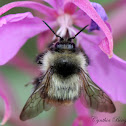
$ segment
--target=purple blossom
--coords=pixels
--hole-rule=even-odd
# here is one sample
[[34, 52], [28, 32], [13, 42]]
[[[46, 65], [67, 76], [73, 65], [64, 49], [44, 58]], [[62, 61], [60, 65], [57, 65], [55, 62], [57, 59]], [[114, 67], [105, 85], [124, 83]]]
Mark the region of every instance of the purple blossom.
[[[92, 5], [95, 9], [99, 15], [102, 19], [103, 21], [107, 21], [108, 18], [106, 13], [104, 9], [100, 4], [93, 2], [91, 3]], [[91, 25], [89, 29], [89, 31], [98, 30], [101, 28], [92, 20], [91, 21]]]
[[[40, 51], [48, 39], [52, 39], [50, 35], [51, 35], [48, 28], [41, 20], [45, 20], [51, 27], [53, 29], [60, 27], [57, 32], [61, 37], [65, 35], [67, 28], [69, 31], [72, 37], [78, 30], [73, 26], [76, 25], [80, 27], [84, 27], [85, 25], [89, 24], [88, 30], [99, 30], [99, 32], [94, 35], [90, 35], [82, 33], [77, 37], [77, 43], [82, 45], [83, 48], [88, 56], [90, 60], [90, 65], [89, 63], [88, 70], [90, 75], [94, 82], [99, 86], [108, 94], [112, 97], [112, 100], [120, 101], [121, 102], [126, 103], [126, 99], [125, 90], [126, 87], [124, 83], [126, 81], [125, 77], [126, 71], [126, 62], [114, 55], [113, 54], [113, 41], [111, 31], [109, 25], [106, 25], [107, 16], [104, 10], [101, 5], [94, 3], [90, 3], [89, 0], [59, 0], [61, 1], [55, 0], [44, 0], [49, 3], [53, 8], [47, 6], [36, 2], [26, 1], [14, 2], [7, 4], [0, 8], [0, 15], [15, 7], [25, 7], [33, 9], [38, 11], [44, 15], [43, 19], [39, 18], [40, 17], [35, 17], [29, 12], [14, 14], [7, 15], [0, 18], [0, 66], [6, 63], [14, 57], [20, 49], [26, 42], [30, 38], [40, 33], [41, 33], [41, 37], [38, 40], [38, 46]], [[82, 119], [80, 115], [77, 121]], [[7, 120], [10, 115], [6, 115], [7, 119], [4, 122]], [[81, 9], [77, 10], [77, 8], [78, 7]], [[108, 55], [111, 59], [106, 56]]]

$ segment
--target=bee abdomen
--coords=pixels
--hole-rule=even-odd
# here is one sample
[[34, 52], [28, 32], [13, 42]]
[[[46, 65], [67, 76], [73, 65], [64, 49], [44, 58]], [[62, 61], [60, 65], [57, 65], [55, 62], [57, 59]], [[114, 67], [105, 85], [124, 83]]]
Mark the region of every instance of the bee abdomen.
[[78, 92], [77, 92], [70, 88], [58, 88], [54, 91], [53, 89], [54, 92], [50, 92], [52, 91], [48, 92], [50, 97], [52, 97], [50, 98], [58, 101], [65, 101], [63, 100], [71, 101], [75, 101], [78, 97]]
[[68, 79], [65, 79], [61, 78], [56, 74], [55, 73], [52, 77], [51, 83], [48, 91], [48, 96], [52, 99], [56, 101], [57, 99], [57, 103], [59, 101], [69, 101], [73, 102], [78, 98], [80, 94], [80, 90], [79, 77], [76, 75], [74, 75]]

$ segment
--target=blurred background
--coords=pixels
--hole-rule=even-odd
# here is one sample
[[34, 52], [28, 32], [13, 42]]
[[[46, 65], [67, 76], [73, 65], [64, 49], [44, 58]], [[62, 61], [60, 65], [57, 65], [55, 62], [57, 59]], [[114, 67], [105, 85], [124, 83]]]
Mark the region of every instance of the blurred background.
[[[13, 113], [17, 113], [14, 115], [19, 116], [20, 113], [26, 101], [30, 95], [32, 90], [32, 84], [25, 88], [25, 84], [29, 82], [36, 76], [38, 71], [37, 71], [35, 62], [35, 58], [38, 53], [37, 49], [36, 42], [37, 37], [33, 37], [35, 38], [30, 39], [21, 49], [19, 53], [18, 53], [16, 57], [20, 56], [23, 60], [21, 61], [16, 58], [11, 61], [7, 64], [3, 66], [0, 67], [0, 72], [4, 77], [4, 78], [9, 85], [9, 90], [11, 91], [13, 99], [14, 106], [13, 107]], [[121, 58], [125, 60], [126, 60], [126, 16], [123, 15], [126, 14], [126, 1], [124, 0], [92, 0], [92, 2], [96, 2], [101, 4], [105, 9], [107, 13], [109, 18], [109, 22], [112, 27], [114, 43], [114, 53]], [[73, 121], [76, 117], [76, 113], [73, 106], [69, 107], [61, 110], [59, 107], [56, 111], [55, 107], [48, 112], [44, 112], [35, 118], [24, 123], [23, 123], [16, 118], [15, 120], [15, 117], [11, 117], [11, 119], [4, 125], [7, 126], [43, 126], [47, 125], [54, 126], [71, 126]], [[24, 8], [14, 8], [7, 12], [6, 14], [13, 13], [21, 13], [26, 12], [31, 10]], [[126, 118], [126, 106], [119, 103], [116, 104], [120, 107], [121, 111], [119, 114], [124, 117], [125, 120]], [[0, 118], [1, 120], [3, 115], [4, 109], [4, 104], [2, 99], [0, 99]], [[12, 2], [12, 0], [4, 0], [0, 0], [0, 7], [4, 5], [5, 4]], [[22, 64], [22, 67], [20, 67], [20, 64]], [[26, 62], [22, 61], [26, 60]], [[60, 113], [60, 117], [59, 119], [59, 115]], [[22, 56], [24, 55], [25, 57]]]

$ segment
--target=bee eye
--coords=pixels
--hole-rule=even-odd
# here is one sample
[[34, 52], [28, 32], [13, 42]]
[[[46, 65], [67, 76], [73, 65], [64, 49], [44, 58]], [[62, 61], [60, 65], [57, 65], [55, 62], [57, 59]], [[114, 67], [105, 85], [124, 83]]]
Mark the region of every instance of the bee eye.
[[58, 43], [55, 45], [55, 50], [57, 51], [61, 50], [65, 50], [74, 51], [75, 49], [75, 44], [73, 43], [60, 43], [62, 42]]
[[62, 45], [61, 44], [57, 44], [57, 48], [60, 48], [58, 49], [62, 48]]
[[69, 49], [75, 49], [75, 44], [73, 43], [69, 43]]
[[68, 45], [68, 49], [73, 49], [73, 45], [71, 43], [69, 44]]

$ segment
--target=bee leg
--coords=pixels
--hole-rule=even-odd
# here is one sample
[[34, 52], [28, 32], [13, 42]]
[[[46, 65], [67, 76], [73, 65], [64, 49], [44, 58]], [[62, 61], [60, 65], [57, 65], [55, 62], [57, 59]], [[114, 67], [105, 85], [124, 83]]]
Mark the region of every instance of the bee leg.
[[34, 86], [34, 90], [36, 90], [41, 83], [44, 76], [41, 74], [39, 77], [35, 78], [33, 82], [32, 83]]
[[43, 56], [46, 54], [46, 50], [45, 52], [39, 54], [36, 58], [35, 62], [40, 65], [42, 65]]
[[25, 88], [26, 87], [32, 84], [32, 85], [36, 85], [38, 81], [38, 78], [35, 78], [35, 79], [25, 84]]
[[41, 73], [39, 77], [37, 77], [31, 81], [25, 84], [25, 87], [29, 86], [31, 84], [35, 86], [37, 88], [41, 82], [43, 77], [43, 75]]
[[27, 83], [24, 85], [26, 87], [30, 85], [31, 83], [32, 85], [34, 81], [31, 81]]

